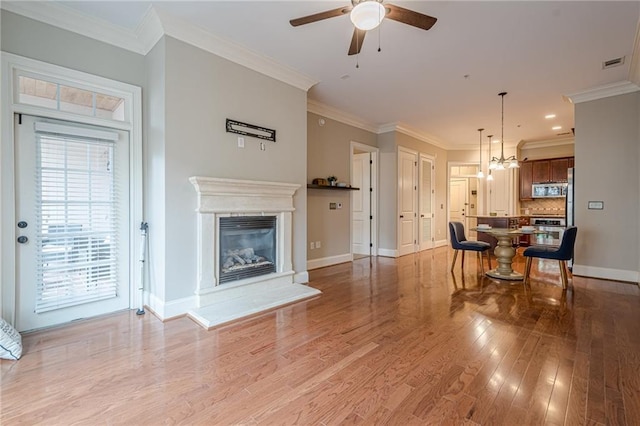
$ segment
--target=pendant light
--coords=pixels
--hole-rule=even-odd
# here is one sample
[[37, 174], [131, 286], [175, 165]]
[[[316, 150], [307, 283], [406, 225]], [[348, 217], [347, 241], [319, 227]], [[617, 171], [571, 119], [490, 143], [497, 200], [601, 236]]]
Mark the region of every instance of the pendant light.
[[[490, 162], [488, 175], [487, 177], [487, 181], [493, 181], [494, 179], [493, 175], [492, 174], [492, 169], [491, 164]], [[492, 139], [493, 135], [488, 135], [489, 147], [489, 156], [491, 159], [491, 149]]]
[[504, 97], [508, 92], [502, 92], [498, 94], [502, 99], [502, 105], [501, 140], [501, 154], [500, 158], [495, 157], [491, 158], [490, 169], [504, 170], [505, 167], [512, 168], [519, 168], [519, 164], [517, 158], [513, 155], [507, 158], [504, 157]]
[[480, 137], [479, 151], [480, 155], [479, 160], [479, 170], [477, 174], [477, 178], [484, 178], [484, 174], [482, 170], [482, 134], [483, 128], [479, 128], [481, 129], [478, 129]]

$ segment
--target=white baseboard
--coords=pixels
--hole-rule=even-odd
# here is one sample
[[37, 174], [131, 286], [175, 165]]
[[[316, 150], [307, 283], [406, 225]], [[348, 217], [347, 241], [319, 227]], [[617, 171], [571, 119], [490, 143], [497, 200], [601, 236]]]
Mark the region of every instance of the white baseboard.
[[398, 250], [391, 249], [379, 248], [378, 251], [378, 255], [380, 256], [387, 257], [391, 257], [395, 258], [399, 257]]
[[294, 274], [293, 278], [293, 282], [299, 284], [305, 284], [309, 282], [309, 276], [308, 271], [304, 271], [302, 272], [298, 272]]
[[573, 275], [581, 276], [627, 282], [638, 283], [639, 279], [639, 275], [638, 271], [630, 271], [596, 267], [591, 266], [574, 264], [572, 270]]
[[345, 254], [316, 259], [308, 260], [307, 263], [307, 270], [311, 270], [319, 268], [333, 265], [341, 263], [349, 262], [353, 261], [353, 257], [351, 253]]
[[183, 298], [168, 302], [162, 300], [151, 294], [149, 297], [149, 309], [162, 321], [168, 320], [172, 318], [183, 316], [189, 311], [197, 307], [197, 300], [195, 295], [193, 296]]
[[446, 239], [445, 240], [441, 240], [437, 241], [434, 242], [434, 248], [446, 246], [450, 245]]

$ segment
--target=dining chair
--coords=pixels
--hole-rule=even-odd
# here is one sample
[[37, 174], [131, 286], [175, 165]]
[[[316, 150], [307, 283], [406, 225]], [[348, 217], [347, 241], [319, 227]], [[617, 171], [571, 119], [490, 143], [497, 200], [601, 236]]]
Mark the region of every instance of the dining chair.
[[463, 270], [465, 251], [475, 251], [480, 262], [482, 272], [484, 275], [484, 269], [482, 259], [482, 253], [486, 252], [488, 261], [489, 269], [491, 269], [490, 249], [491, 245], [488, 243], [480, 241], [468, 241], [465, 236], [464, 225], [460, 222], [449, 222], [451, 245], [454, 250], [454, 254], [451, 271], [453, 271], [457, 257], [458, 251], [462, 251], [461, 267]]
[[532, 258], [539, 258], [557, 260], [559, 261], [563, 289], [566, 290], [567, 286], [567, 272], [566, 261], [570, 260], [573, 256], [574, 248], [577, 232], [577, 227], [571, 226], [566, 228], [559, 246], [537, 245], [531, 246], [524, 250], [523, 254], [526, 258], [525, 271], [523, 282], [525, 288], [530, 277], [530, 273]]

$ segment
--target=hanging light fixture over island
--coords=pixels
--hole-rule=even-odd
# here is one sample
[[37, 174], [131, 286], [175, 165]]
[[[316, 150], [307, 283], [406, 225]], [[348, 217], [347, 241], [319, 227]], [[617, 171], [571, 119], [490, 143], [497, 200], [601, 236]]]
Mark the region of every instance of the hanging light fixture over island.
[[502, 99], [501, 134], [501, 153], [500, 158], [494, 157], [491, 160], [489, 167], [490, 170], [504, 170], [506, 167], [511, 168], [519, 168], [519, 164], [517, 158], [513, 155], [506, 158], [504, 156], [504, 97], [508, 92], [502, 92], [498, 94]]

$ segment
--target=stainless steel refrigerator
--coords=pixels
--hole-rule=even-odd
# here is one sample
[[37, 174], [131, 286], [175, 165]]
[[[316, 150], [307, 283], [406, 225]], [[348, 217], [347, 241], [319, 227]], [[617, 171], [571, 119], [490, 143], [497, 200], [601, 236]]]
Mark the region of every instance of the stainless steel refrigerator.
[[[575, 209], [574, 186], [574, 174], [575, 168], [569, 168], [567, 176], [568, 184], [566, 189], [565, 208], [566, 222], [566, 226], [575, 226]], [[568, 267], [572, 271], [573, 258], [566, 262]]]

